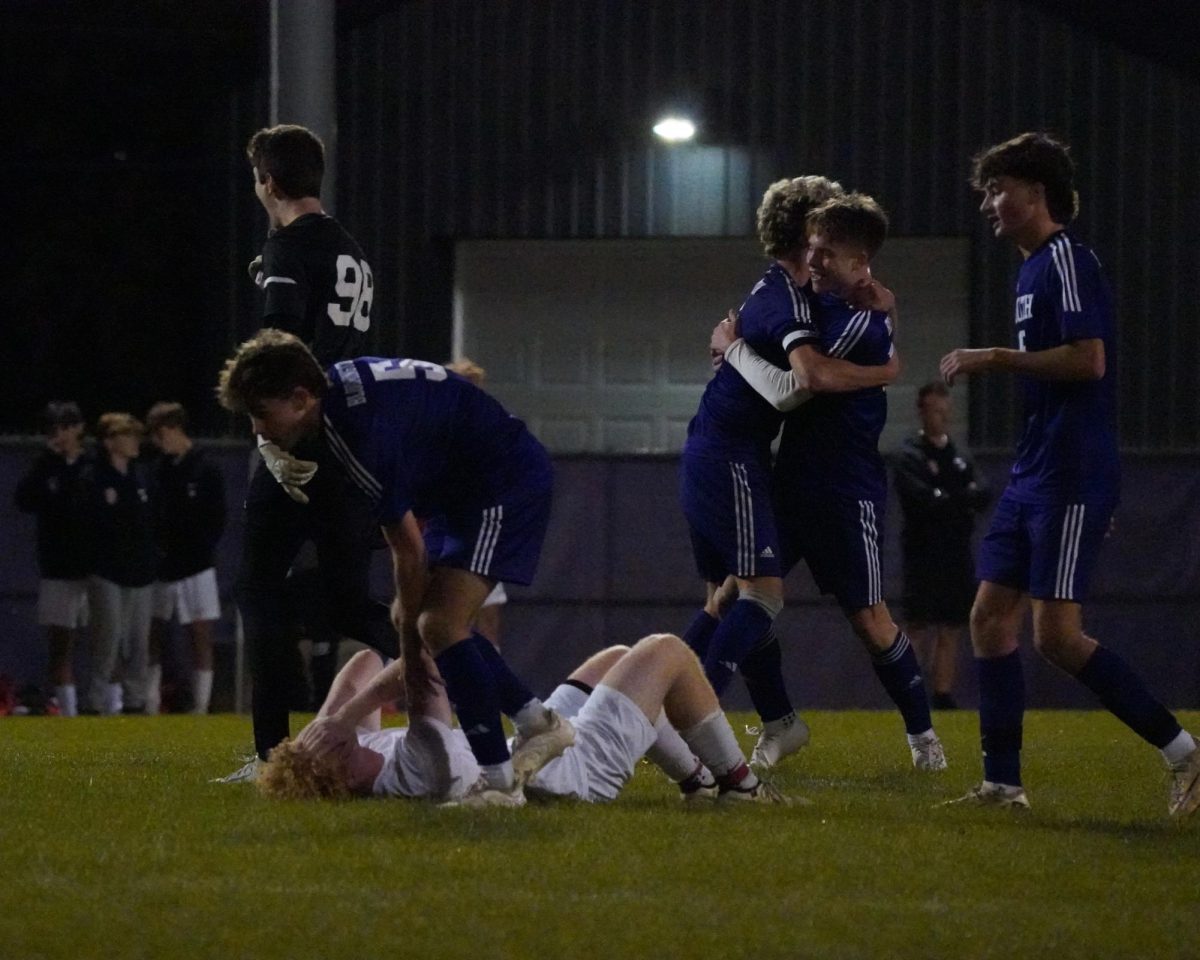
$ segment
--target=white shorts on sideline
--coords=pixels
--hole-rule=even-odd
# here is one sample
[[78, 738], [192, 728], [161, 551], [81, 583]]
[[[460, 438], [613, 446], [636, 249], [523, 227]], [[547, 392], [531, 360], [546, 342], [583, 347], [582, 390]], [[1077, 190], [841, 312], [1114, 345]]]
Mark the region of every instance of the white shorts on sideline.
[[194, 575], [174, 582], [159, 582], [154, 585], [153, 615], [155, 619], [170, 620], [177, 612], [179, 622], [184, 625], [199, 621], [220, 619], [221, 612], [218, 588], [214, 568], [210, 568]]
[[483, 602], [482, 607], [500, 606], [506, 604], [508, 600], [503, 582], [497, 582], [495, 586]]
[[72, 580], [54, 579], [42, 579], [39, 584], [37, 607], [37, 623], [42, 626], [52, 626], [74, 629], [88, 625], [89, 613], [87, 598], [87, 579]]
[[[597, 687], [572, 720], [576, 730], [575, 744], [537, 773], [529, 785], [530, 790], [592, 802], [603, 802], [615, 799], [634, 772], [637, 763], [656, 740], [656, 731], [640, 708], [628, 697], [614, 688], [602, 684]], [[563, 684], [544, 703], [570, 717], [573, 707], [583, 695], [577, 688]]]

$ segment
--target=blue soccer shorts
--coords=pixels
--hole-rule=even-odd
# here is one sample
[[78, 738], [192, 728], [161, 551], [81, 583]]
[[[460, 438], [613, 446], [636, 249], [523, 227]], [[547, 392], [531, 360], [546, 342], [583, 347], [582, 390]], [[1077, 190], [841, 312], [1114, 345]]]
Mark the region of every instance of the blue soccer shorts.
[[1115, 499], [1070, 503], [1032, 504], [1013, 499], [1007, 493], [1000, 499], [989, 528], [980, 545], [976, 566], [977, 578], [1026, 592], [1035, 599], [1082, 602], [1086, 597], [1100, 548], [1107, 534], [1116, 503]]
[[824, 594], [832, 594], [842, 608], [851, 612], [871, 607], [883, 600], [881, 554], [880, 545], [883, 541], [886, 501], [869, 499], [861, 500], [832, 496], [816, 498], [797, 505], [793, 495], [789, 495], [789, 508], [779, 507], [779, 516], [784, 555], [784, 571], [789, 571], [801, 558], [805, 561], [819, 590]]
[[780, 545], [772, 502], [769, 469], [758, 460], [729, 461], [684, 453], [681, 463], [680, 500], [689, 527], [694, 557], [699, 575], [708, 582], [721, 583], [729, 575], [745, 578], [781, 576]]
[[426, 517], [425, 540], [430, 566], [444, 566], [468, 570], [489, 580], [524, 585], [532, 584], [549, 523], [552, 503], [553, 468], [546, 450], [528, 433], [515, 448], [508, 462], [499, 466], [491, 477], [491, 493], [443, 491], [442, 510]]

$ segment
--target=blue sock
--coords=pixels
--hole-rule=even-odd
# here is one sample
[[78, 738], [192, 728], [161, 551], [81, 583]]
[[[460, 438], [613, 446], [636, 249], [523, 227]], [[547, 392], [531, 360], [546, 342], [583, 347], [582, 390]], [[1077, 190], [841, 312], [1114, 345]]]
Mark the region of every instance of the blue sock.
[[696, 615], [684, 634], [682, 638], [701, 660], [705, 658], [712, 637], [720, 622], [702, 608]]
[[740, 667], [746, 687], [756, 711], [763, 722], [772, 722], [795, 712], [783, 679], [781, 648], [773, 629], [765, 639], [744, 658]]
[[713, 633], [704, 661], [705, 673], [718, 696], [726, 690], [741, 663], [749, 653], [765, 639], [771, 630], [773, 619], [758, 603], [739, 598], [733, 605]]
[[1020, 758], [1023, 736], [1023, 716], [1025, 705], [1025, 687], [1019, 650], [1001, 657], [976, 659], [979, 680], [980, 702], [979, 715], [985, 779], [994, 783], [1021, 786]]
[[1120, 656], [1106, 647], [1099, 646], [1076, 676], [1094, 693], [1105, 707], [1142, 738], [1157, 748], [1162, 749], [1180, 733], [1182, 728], [1172, 714], [1150, 694], [1140, 679]]
[[434, 659], [445, 682], [449, 698], [454, 702], [458, 719], [476, 758], [482, 767], [503, 763], [509, 759], [505, 733], [501, 720], [499, 702], [492, 672], [476, 645], [468, 638], [451, 645]]
[[494, 645], [485, 637], [477, 632], [473, 632], [470, 641], [477, 649], [490, 670], [495, 683], [495, 689], [500, 710], [509, 717], [514, 717], [519, 710], [535, 698], [529, 689], [513, 672]]
[[903, 716], [907, 734], [914, 735], [924, 733], [932, 728], [930, 708], [918, 662], [909, 639], [903, 630], [899, 630], [893, 643], [886, 651], [872, 654], [873, 666], [877, 676]]

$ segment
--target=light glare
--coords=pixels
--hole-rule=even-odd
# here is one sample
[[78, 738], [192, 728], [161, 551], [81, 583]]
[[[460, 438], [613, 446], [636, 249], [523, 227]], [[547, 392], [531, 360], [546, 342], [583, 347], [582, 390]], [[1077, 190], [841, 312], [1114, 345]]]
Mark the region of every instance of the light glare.
[[688, 119], [677, 117], [668, 117], [663, 119], [653, 127], [654, 133], [662, 139], [668, 142], [679, 142], [689, 140], [695, 135], [695, 125]]

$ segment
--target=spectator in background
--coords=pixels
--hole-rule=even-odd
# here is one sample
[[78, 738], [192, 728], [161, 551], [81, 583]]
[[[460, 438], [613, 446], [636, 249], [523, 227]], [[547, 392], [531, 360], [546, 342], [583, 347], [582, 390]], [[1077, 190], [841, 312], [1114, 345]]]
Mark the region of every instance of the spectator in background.
[[147, 413], [147, 428], [153, 443], [163, 454], [155, 473], [157, 539], [161, 552], [154, 597], [146, 712], [158, 713], [162, 651], [172, 617], [176, 615], [192, 641], [192, 713], [208, 714], [213, 680], [213, 626], [220, 617], [220, 603], [214, 563], [214, 551], [225, 526], [226, 514], [223, 478], [218, 468], [196, 447], [186, 431], [187, 415], [181, 403], [159, 402]]
[[919, 389], [917, 405], [922, 428], [905, 442], [894, 459], [894, 476], [904, 518], [902, 537], [904, 584], [904, 609], [909, 633], [916, 644], [926, 671], [932, 675], [932, 705], [943, 710], [957, 707], [953, 694], [959, 643], [968, 620], [976, 589], [971, 542], [976, 515], [986, 507], [990, 495], [978, 482], [967, 452], [957, 449], [948, 432], [953, 407], [947, 386], [940, 382], [930, 382]]
[[138, 459], [144, 430], [141, 422], [128, 413], [112, 412], [100, 416], [96, 433], [104, 448], [97, 457], [91, 489], [90, 506], [94, 560], [89, 587], [89, 602], [92, 616], [93, 668], [89, 699], [92, 710], [103, 714], [145, 712], [147, 700], [148, 645], [154, 582], [158, 565], [152, 491], [148, 467]]
[[88, 495], [93, 462], [83, 443], [84, 422], [79, 407], [73, 402], [50, 402], [42, 415], [47, 438], [46, 446], [19, 483], [14, 497], [17, 508], [37, 516], [37, 557], [40, 576], [37, 613], [38, 623], [46, 628], [49, 651], [49, 671], [61, 716], [77, 715], [77, 695], [73, 673], [72, 656], [78, 630], [87, 620], [87, 578], [91, 568], [88, 547]]

